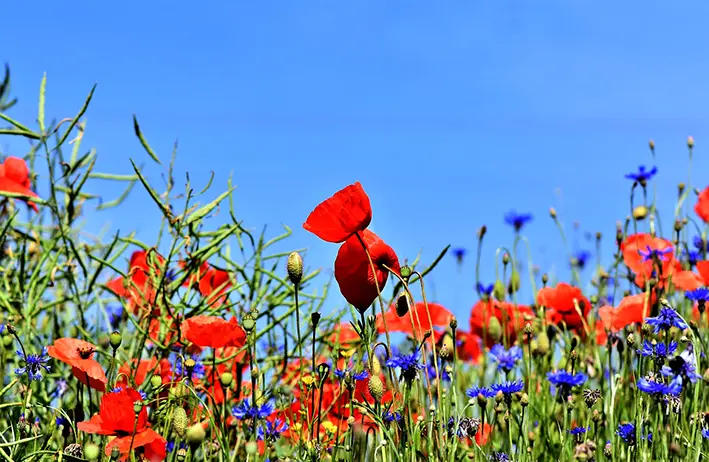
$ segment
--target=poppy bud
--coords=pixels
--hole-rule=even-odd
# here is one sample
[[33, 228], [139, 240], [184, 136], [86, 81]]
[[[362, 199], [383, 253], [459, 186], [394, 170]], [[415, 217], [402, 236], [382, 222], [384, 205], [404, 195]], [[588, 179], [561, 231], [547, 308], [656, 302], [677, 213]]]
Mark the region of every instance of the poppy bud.
[[150, 378], [150, 383], [153, 388], [157, 388], [161, 386], [162, 384], [162, 380], [161, 376], [157, 375], [155, 375]]
[[180, 382], [174, 386], [170, 388], [169, 393], [173, 398], [180, 399], [190, 394], [190, 392], [187, 386], [184, 383]]
[[505, 299], [505, 290], [504, 283], [500, 280], [496, 280], [493, 286], [493, 295], [497, 300], [502, 301]]
[[549, 282], [548, 281], [549, 278], [547, 273], [543, 273], [541, 277], [542, 284], [545, 285]]
[[478, 405], [482, 408], [484, 409], [486, 408], [487, 400], [485, 396], [481, 393], [477, 396]]
[[290, 282], [297, 286], [301, 281], [303, 273], [303, 260], [301, 256], [298, 252], [293, 252], [288, 256], [287, 263], [287, 271]]
[[252, 332], [254, 330], [255, 326], [256, 323], [254, 317], [250, 314], [252, 313], [246, 313], [243, 318], [241, 323], [241, 327], [245, 330], [247, 334]]
[[377, 375], [372, 375], [369, 380], [368, 387], [370, 393], [374, 399], [377, 403], [381, 402], [382, 397], [384, 392], [384, 386], [379, 376]]
[[136, 414], [139, 414], [142, 410], [143, 409], [143, 405], [142, 401], [135, 401], [134, 403], [134, 407], [133, 409]]
[[537, 347], [536, 352], [541, 356], [545, 356], [549, 353], [550, 343], [549, 338], [545, 332], [541, 332], [537, 337]]
[[399, 317], [403, 317], [409, 312], [411, 303], [408, 294], [404, 292], [404, 293], [400, 294], [396, 302], [396, 312]]
[[654, 140], [650, 139], [648, 143], [649, 145], [650, 150], [654, 150], [655, 148], [655, 144]]
[[502, 257], [503, 266], [509, 264], [510, 260], [510, 257], [508, 253], [506, 252], [505, 252]]
[[648, 209], [647, 207], [643, 205], [638, 205], [640, 206], [636, 206], [633, 210], [633, 217], [638, 221], [642, 220], [646, 218], [648, 214]]
[[1, 339], [3, 340], [3, 345], [5, 348], [9, 348], [11, 347], [13, 343], [13, 339], [12, 337], [8, 335], [9, 336], [5, 336]]
[[407, 265], [405, 265], [400, 268], [400, 274], [402, 278], [402, 279], [407, 280], [409, 279], [412, 273], [412, 268]]
[[117, 446], [114, 446], [111, 450], [110, 459], [113, 461], [118, 461], [121, 455], [120, 450]]
[[458, 323], [456, 317], [452, 317], [449, 323], [449, 327], [454, 331], [457, 329], [458, 325]]
[[184, 437], [187, 429], [188, 421], [188, 417], [186, 411], [181, 407], [177, 407], [173, 410], [172, 427], [173, 431], [181, 438]]
[[687, 144], [688, 148], [692, 149], [694, 146], [694, 139], [692, 136], [688, 136], [687, 140]]
[[627, 337], [626, 341], [629, 347], [633, 347], [633, 346], [635, 343], [635, 337], [633, 333], [629, 333]]
[[678, 186], [678, 195], [682, 195], [686, 187], [685, 183], [679, 183]]
[[96, 444], [92, 443], [88, 443], [84, 446], [84, 450], [83, 450], [85, 458], [91, 461], [93, 460], [97, 460], [100, 454], [100, 449]]
[[513, 270], [510, 276], [510, 278], [508, 288], [509, 293], [512, 294], [518, 292], [520, 288], [521, 282], [519, 271]]
[[256, 442], [254, 441], [248, 441], [250, 442], [246, 443], [246, 447], [245, 447], [247, 455], [251, 455], [252, 456], [258, 453], [258, 446]]
[[556, 208], [551, 207], [549, 210], [550, 217], [553, 219], [556, 219], [557, 217], [557, 213], [555, 209]]
[[109, 338], [109, 342], [112, 348], [115, 350], [119, 348], [122, 342], [122, 336], [120, 332], [116, 331], [115, 331], [110, 334]]
[[321, 316], [322, 315], [318, 312], [313, 312], [311, 315], [311, 322], [313, 327], [315, 328], [318, 326]]
[[371, 369], [371, 374], [369, 375], [379, 375], [381, 372], [381, 365], [379, 360], [377, 356], [373, 354], [371, 357], [371, 361], [370, 365]]
[[203, 442], [206, 436], [206, 432], [200, 423], [196, 423], [187, 429], [186, 436], [188, 443], [192, 446], [197, 446]]
[[529, 336], [531, 336], [533, 333], [533, 329], [532, 324], [528, 322], [525, 326], [524, 329], [525, 334]]
[[596, 232], [596, 240], [599, 241], [602, 239], [602, 233], [600, 232]]
[[220, 375], [220, 382], [223, 387], [226, 388], [230, 386], [233, 380], [233, 374], [229, 372], [225, 372]]
[[478, 231], [478, 239], [482, 239], [486, 233], [487, 229], [485, 225], [483, 225]]
[[496, 317], [491, 317], [488, 324], [487, 334], [493, 341], [497, 341], [501, 338], [502, 334], [502, 329], [501, 325], [499, 321]]
[[529, 403], [529, 397], [527, 393], [523, 393], [520, 399], [520, 404], [524, 407], [526, 407]]
[[610, 460], [612, 456], [612, 446], [610, 442], [608, 442], [604, 447], [603, 453], [606, 458]]

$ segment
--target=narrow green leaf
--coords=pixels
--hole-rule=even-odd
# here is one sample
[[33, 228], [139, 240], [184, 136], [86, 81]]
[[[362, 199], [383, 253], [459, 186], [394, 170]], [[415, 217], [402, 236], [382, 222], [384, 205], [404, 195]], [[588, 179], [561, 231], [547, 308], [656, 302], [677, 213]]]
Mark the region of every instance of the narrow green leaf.
[[19, 122], [13, 119], [5, 114], [1, 112], [0, 113], [0, 119], [3, 119], [22, 131], [27, 132], [32, 132], [32, 130], [26, 126]]
[[41, 133], [44, 134], [45, 132], [45, 102], [46, 90], [47, 76], [46, 71], [43, 75], [41, 82], [39, 98], [38, 115], [38, 122]]
[[77, 114], [72, 120], [69, 126], [60, 139], [55, 149], [63, 145], [66, 140], [80, 119], [85, 113], [92, 98], [97, 85], [95, 83], [81, 108]]
[[131, 164], [138, 177], [139, 182], [140, 181], [155, 203], [159, 206], [165, 217], [169, 219], [171, 214], [169, 210], [165, 204], [161, 200], [159, 195], [150, 185], [144, 177], [132, 159], [130, 159]]
[[112, 208], [117, 206], [121, 204], [129, 194], [132, 190], [137, 180], [130, 181], [127, 187], [121, 195], [116, 199], [112, 201], [101, 203], [97, 208], [97, 210], [104, 210]]
[[157, 163], [161, 165], [162, 164], [156, 153], [152, 149], [143, 135], [138, 124], [137, 118], [134, 114], [133, 117], [134, 129], [136, 135], [139, 139], [143, 147], [152, 159]]
[[98, 172], [93, 172], [88, 176], [92, 179], [98, 179], [118, 181], [128, 181], [133, 182], [139, 179], [137, 175], [129, 175], [113, 174]]
[[230, 188], [219, 196], [213, 201], [197, 210], [187, 217], [186, 222], [186, 226], [202, 219], [210, 213], [227, 197], [233, 192], [233, 188]]
[[32, 139], [41, 139], [40, 135], [30, 131], [18, 129], [14, 129], [0, 128], [0, 135], [8, 135], [23, 136]]

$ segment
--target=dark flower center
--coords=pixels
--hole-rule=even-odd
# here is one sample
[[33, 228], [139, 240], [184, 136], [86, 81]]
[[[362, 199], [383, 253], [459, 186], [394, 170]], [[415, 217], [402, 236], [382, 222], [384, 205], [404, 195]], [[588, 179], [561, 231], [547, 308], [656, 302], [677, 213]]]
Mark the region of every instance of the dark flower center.
[[84, 347], [82, 348], [77, 348], [77, 352], [81, 358], [82, 359], [90, 359], [92, 355], [95, 351], [92, 347]]

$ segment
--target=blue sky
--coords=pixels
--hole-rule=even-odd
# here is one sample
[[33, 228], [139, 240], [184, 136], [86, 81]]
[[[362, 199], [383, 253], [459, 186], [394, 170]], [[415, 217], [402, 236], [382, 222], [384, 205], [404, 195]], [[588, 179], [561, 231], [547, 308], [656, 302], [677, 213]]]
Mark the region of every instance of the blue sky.
[[[476, 230], [484, 223], [489, 229], [483, 256], [483, 282], [493, 282], [495, 247], [511, 244], [513, 231], [503, 224], [503, 215], [511, 208], [536, 215], [526, 231], [541, 270], [566, 269], [567, 255], [547, 211], [553, 205], [565, 224], [572, 248], [592, 248], [583, 233], [601, 231], [607, 236], [605, 262], [609, 262], [615, 222], [628, 214], [629, 181], [622, 176], [642, 163], [652, 163], [646, 142], [656, 141], [660, 208], [669, 211], [674, 204], [676, 184], [687, 178], [686, 136], [695, 136], [694, 186], [707, 186], [704, 142], [709, 126], [709, 68], [702, 58], [709, 44], [704, 22], [709, 12], [706, 2], [623, 1], [459, 2], [237, 2], [123, 2], [106, 5], [80, 0], [70, 3], [44, 2], [41, 8], [21, 2], [5, 4], [3, 31], [8, 40], [0, 58], [12, 65], [14, 94], [21, 101], [9, 114], [30, 125], [35, 119], [37, 94], [43, 71], [48, 73], [47, 114], [57, 118], [74, 116], [93, 83], [98, 85], [89, 113], [84, 147], [97, 147], [100, 172], [131, 173], [130, 157], [145, 164], [150, 181], [161, 183], [161, 170], [149, 161], [133, 134], [131, 117], [134, 112], [154, 149], [167, 161], [174, 140], [179, 140], [177, 172], [189, 171], [194, 184], [204, 184], [214, 170], [215, 185], [202, 202], [217, 196], [233, 173], [237, 214], [255, 231], [267, 224], [274, 235], [282, 223], [294, 228], [286, 248], [308, 247], [307, 265], [331, 271], [338, 246], [321, 242], [300, 227], [310, 211], [319, 201], [351, 182], [360, 181], [371, 198], [374, 211], [373, 229], [395, 249], [402, 260], [423, 251], [423, 261], [430, 261], [446, 244], [474, 248]], [[465, 320], [475, 299], [472, 258], [458, 271], [451, 255], [430, 278], [430, 297], [444, 304]], [[90, 215], [91, 227], [109, 221], [112, 229], [137, 230], [143, 240], [153, 240], [159, 224], [145, 194], [137, 191], [122, 209]], [[3, 139], [0, 146], [5, 154], [24, 155], [24, 143]], [[95, 186], [108, 200], [118, 195], [121, 185], [101, 183]], [[342, 306], [343, 300], [335, 293], [328, 306]]]

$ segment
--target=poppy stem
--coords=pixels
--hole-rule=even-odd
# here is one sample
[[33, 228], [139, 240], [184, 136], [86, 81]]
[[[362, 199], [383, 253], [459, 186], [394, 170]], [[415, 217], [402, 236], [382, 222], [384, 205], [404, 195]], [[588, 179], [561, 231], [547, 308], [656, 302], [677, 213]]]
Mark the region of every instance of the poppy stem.
[[300, 371], [301, 377], [303, 372], [303, 359], [302, 344], [300, 316], [299, 297], [299, 284], [295, 283], [294, 286], [294, 296], [296, 319], [296, 323], [298, 344], [298, 348], [300, 361]]

